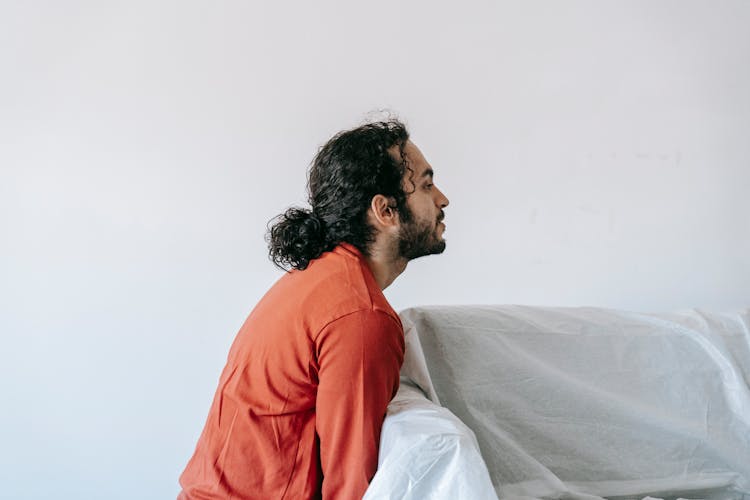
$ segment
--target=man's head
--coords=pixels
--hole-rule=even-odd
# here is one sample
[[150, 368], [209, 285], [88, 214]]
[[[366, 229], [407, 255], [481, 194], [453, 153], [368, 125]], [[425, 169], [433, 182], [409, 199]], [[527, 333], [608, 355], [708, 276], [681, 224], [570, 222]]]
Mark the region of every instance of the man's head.
[[310, 167], [308, 183], [309, 201], [312, 207], [310, 211], [294, 208], [281, 215], [270, 229], [268, 237], [270, 258], [280, 267], [305, 268], [311, 260], [342, 242], [350, 243], [365, 253], [369, 253], [378, 233], [370, 215], [373, 199], [387, 200], [386, 209], [397, 215], [399, 227], [398, 250], [406, 260], [429, 254], [442, 252], [445, 246], [442, 236], [442, 209], [449, 201], [432, 185], [432, 170], [418, 149], [409, 140], [409, 133], [403, 124], [395, 120], [367, 124], [338, 134], [321, 147]]

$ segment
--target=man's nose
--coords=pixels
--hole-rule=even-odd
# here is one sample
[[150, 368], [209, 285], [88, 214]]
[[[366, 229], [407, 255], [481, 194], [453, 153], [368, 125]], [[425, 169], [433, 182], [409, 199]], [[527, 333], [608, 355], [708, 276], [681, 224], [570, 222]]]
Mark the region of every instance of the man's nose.
[[437, 190], [438, 196], [436, 203], [439, 207], [444, 208], [449, 205], [449, 201], [448, 199], [441, 190], [436, 187], [435, 189]]

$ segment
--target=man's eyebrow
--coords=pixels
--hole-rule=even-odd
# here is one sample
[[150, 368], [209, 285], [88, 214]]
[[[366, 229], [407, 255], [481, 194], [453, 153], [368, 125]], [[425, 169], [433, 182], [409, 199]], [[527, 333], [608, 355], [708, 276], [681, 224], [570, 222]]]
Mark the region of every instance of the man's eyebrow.
[[434, 177], [434, 172], [432, 168], [428, 168], [423, 172], [422, 177]]

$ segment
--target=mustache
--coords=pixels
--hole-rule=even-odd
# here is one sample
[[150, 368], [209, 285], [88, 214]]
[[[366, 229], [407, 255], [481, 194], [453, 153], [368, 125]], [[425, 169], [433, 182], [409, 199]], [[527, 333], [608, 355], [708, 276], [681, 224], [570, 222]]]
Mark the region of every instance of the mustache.
[[445, 213], [441, 208], [440, 212], [439, 217], [438, 215], [437, 221], [440, 222], [445, 218]]

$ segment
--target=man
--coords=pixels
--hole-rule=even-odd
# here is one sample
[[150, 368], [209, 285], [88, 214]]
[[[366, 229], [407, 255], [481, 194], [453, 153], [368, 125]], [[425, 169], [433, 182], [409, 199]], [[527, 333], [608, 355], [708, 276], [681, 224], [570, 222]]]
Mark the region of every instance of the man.
[[433, 182], [433, 170], [410, 138], [404, 125], [395, 120], [368, 124], [336, 135], [320, 149], [310, 169], [308, 185], [311, 210], [292, 208], [280, 216], [269, 232], [270, 257], [278, 266], [294, 268], [277, 282], [260, 301], [241, 328], [231, 348], [208, 418], [194, 454], [182, 475], [180, 499], [248, 499], [361, 498], [376, 470], [380, 432], [388, 403], [396, 393], [404, 351], [403, 327], [382, 292], [406, 267], [409, 260], [445, 250], [443, 216], [448, 200]]

